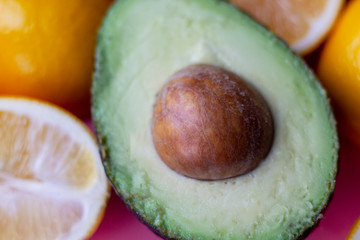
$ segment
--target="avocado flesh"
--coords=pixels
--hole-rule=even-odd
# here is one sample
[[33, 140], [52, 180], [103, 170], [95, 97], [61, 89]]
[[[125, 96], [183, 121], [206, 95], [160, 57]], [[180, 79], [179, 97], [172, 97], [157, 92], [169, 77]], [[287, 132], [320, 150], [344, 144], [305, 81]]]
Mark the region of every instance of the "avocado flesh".
[[[101, 145], [105, 169], [115, 189], [133, 211], [159, 234], [167, 238], [186, 239], [296, 239], [317, 222], [334, 188], [337, 165], [337, 153], [338, 145], [335, 124], [325, 93], [314, 76], [299, 57], [292, 53], [284, 43], [249, 17], [226, 2], [213, 0], [123, 0], [115, 3], [106, 17], [99, 34], [93, 89], [92, 110], [94, 123]], [[199, 63], [213, 64], [234, 72], [253, 85], [267, 101], [273, 115], [275, 126], [275, 137], [271, 151], [262, 164], [249, 174], [221, 181], [200, 181], [182, 176], [171, 170], [162, 162], [153, 145], [151, 134], [151, 117], [157, 93], [173, 73], [189, 65]]]

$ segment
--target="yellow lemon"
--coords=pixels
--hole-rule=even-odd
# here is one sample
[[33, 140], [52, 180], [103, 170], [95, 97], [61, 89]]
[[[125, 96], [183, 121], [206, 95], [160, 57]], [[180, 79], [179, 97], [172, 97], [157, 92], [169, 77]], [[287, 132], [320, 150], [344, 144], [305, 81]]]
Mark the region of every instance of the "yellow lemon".
[[360, 143], [360, 57], [360, 28], [358, 23], [360, 23], [360, 0], [354, 0], [349, 2], [346, 8], [340, 17], [322, 51], [319, 59], [318, 72], [319, 77], [322, 83], [327, 90], [334, 104], [338, 109], [341, 115], [347, 120], [348, 124], [352, 129], [348, 132], [352, 132], [351, 136]]
[[85, 1], [77, 0], [0, 0], [0, 94], [23, 95], [50, 101], [80, 114], [88, 111], [91, 80], [93, 68], [95, 45], [97, 30], [111, 1], [107, 0], [89, 0]]
[[20, 98], [0, 97], [0, 239], [24, 240], [52, 239], [83, 239], [91, 235], [96, 229], [102, 218], [109, 194], [109, 185], [101, 161], [94, 136], [83, 123], [70, 114], [53, 105], [33, 100]]

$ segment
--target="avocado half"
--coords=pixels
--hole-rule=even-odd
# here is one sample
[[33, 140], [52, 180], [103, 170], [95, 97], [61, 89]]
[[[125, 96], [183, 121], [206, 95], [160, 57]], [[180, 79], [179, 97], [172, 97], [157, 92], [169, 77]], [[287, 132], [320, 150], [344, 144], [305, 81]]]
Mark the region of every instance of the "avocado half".
[[[337, 166], [338, 142], [335, 123], [325, 92], [304, 62], [289, 49], [287, 45], [247, 15], [226, 2], [214, 0], [122, 0], [116, 2], [109, 11], [99, 32], [96, 59], [96, 68], [92, 90], [92, 115], [99, 142], [106, 172], [114, 188], [131, 210], [156, 233], [165, 238], [177, 239], [298, 239], [320, 219], [334, 189]], [[204, 181], [186, 177], [173, 171], [162, 162], [152, 142], [151, 121], [157, 94], [173, 73], [192, 64], [207, 64], [222, 67], [240, 76], [254, 86], [262, 95], [271, 110], [275, 128], [273, 144], [268, 155], [256, 169], [244, 175], [222, 180]]]

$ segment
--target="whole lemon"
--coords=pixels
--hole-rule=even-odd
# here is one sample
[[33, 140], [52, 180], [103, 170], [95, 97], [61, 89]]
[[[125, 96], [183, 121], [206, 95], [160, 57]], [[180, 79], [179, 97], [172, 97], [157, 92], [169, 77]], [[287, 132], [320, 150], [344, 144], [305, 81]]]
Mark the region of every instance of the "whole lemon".
[[97, 30], [112, 0], [0, 0], [0, 95], [22, 95], [50, 101], [78, 114], [89, 112], [90, 90]]
[[346, 121], [346, 127], [351, 127], [343, 130], [350, 130], [350, 136], [360, 144], [360, 24], [360, 0], [354, 0], [349, 2], [339, 18], [320, 55], [318, 67], [318, 75], [322, 83], [327, 90], [334, 105], [339, 112], [339, 117], [343, 117]]

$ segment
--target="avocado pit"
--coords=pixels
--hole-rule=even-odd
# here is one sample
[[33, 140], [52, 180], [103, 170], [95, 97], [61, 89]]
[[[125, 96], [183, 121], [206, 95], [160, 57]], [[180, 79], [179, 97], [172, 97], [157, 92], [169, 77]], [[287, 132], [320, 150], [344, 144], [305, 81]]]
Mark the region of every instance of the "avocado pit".
[[210, 65], [200, 64], [189, 66], [175, 73], [163, 87], [157, 97], [152, 118], [152, 136], [154, 145], [160, 157], [166, 165], [178, 173], [191, 178], [202, 180], [216, 180], [225, 179], [245, 174], [256, 168], [269, 153], [273, 141], [274, 129], [273, 120], [269, 107], [261, 95], [251, 85], [235, 74], [222, 68]]

